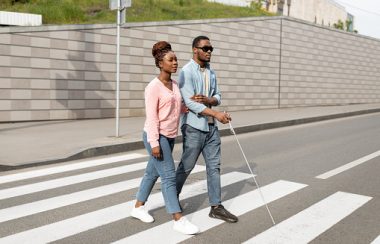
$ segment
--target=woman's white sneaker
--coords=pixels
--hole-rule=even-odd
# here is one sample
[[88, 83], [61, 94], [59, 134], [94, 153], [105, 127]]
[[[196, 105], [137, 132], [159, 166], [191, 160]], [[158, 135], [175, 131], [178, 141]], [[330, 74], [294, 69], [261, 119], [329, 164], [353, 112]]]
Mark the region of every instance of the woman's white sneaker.
[[184, 234], [191, 235], [193, 235], [199, 232], [199, 228], [195, 225], [188, 221], [186, 217], [181, 217], [179, 220], [175, 221], [174, 222], [173, 228], [174, 230]]
[[145, 210], [145, 206], [141, 206], [137, 208], [135, 207], [134, 206], [131, 212], [131, 216], [140, 220], [143, 222], [148, 223], [150, 223], [154, 221], [154, 218]]

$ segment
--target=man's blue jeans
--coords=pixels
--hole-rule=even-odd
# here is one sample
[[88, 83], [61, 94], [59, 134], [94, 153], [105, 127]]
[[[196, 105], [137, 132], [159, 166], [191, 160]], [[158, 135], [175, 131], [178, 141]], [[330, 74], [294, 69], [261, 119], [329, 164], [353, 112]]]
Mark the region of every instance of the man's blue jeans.
[[215, 206], [221, 204], [221, 193], [220, 168], [221, 142], [218, 129], [215, 125], [209, 125], [209, 132], [201, 131], [186, 124], [181, 127], [183, 139], [183, 151], [180, 164], [179, 165], [176, 172], [177, 190], [178, 194], [180, 193], [185, 182], [195, 165], [201, 152], [205, 161], [207, 173], [207, 179], [209, 202], [211, 206]]
[[177, 195], [176, 184], [176, 176], [174, 160], [173, 161], [172, 153], [174, 146], [175, 138], [168, 138], [160, 134], [159, 143], [161, 148], [162, 160], [158, 160], [151, 155], [152, 150], [149, 143], [147, 141], [147, 135], [144, 131], [143, 136], [144, 145], [150, 156], [143, 178], [141, 182], [140, 187], [136, 196], [137, 200], [142, 202], [146, 202], [156, 181], [157, 181], [158, 177], [161, 177], [161, 186], [162, 192], [164, 199], [167, 212], [171, 214], [181, 212]]

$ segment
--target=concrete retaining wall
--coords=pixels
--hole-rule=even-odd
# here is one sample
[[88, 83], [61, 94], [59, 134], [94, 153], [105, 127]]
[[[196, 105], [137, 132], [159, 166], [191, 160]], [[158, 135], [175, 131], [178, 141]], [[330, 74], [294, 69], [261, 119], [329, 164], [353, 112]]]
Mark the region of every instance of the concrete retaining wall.
[[[194, 37], [201, 34], [209, 36], [215, 49], [212, 60], [212, 66], [216, 70], [223, 95], [222, 109], [230, 111], [300, 106], [330, 105], [358, 103], [380, 103], [380, 41], [323, 27], [284, 17], [227, 19], [139, 23], [133, 23], [123, 26], [121, 34], [121, 106], [120, 115], [124, 117], [144, 115], [144, 104], [143, 91], [145, 86], [158, 73], [151, 55], [151, 47], [157, 40], [168, 40], [175, 50], [181, 67], [191, 58], [191, 42]], [[114, 117], [115, 108], [115, 73], [116, 33], [114, 25], [78, 25], [19, 28], [0, 28], [0, 121], [21, 121], [96, 118]]]
[[375, 103], [380, 101], [380, 41], [375, 39], [367, 38], [357, 35], [314, 26], [299, 22], [288, 20], [283, 20], [282, 42], [280, 96], [281, 106], [306, 106], [340, 104], [369, 103]]

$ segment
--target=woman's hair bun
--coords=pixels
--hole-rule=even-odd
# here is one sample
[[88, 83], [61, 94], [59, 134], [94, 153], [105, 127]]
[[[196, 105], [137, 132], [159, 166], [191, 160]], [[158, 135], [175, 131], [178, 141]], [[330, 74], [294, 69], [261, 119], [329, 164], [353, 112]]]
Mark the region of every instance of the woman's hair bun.
[[153, 45], [152, 52], [153, 57], [155, 57], [159, 55], [164, 52], [165, 53], [172, 50], [171, 48], [171, 44], [165, 41], [159, 41]]
[[153, 46], [152, 50], [152, 54], [155, 59], [156, 68], [157, 67], [159, 67], [159, 61], [161, 61], [166, 54], [167, 53], [170, 51], [172, 51], [170, 43], [169, 43], [165, 41], [160, 41], [156, 43]]

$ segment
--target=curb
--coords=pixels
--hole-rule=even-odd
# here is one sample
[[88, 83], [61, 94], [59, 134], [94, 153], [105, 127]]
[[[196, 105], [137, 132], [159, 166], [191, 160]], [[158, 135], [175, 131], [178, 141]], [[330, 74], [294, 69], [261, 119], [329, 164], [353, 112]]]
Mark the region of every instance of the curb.
[[[0, 171], [7, 171], [26, 168], [45, 165], [62, 162], [83, 159], [92, 157], [101, 156], [135, 150], [143, 149], [144, 145], [142, 141], [134, 141], [136, 142], [131, 142], [120, 144], [104, 146], [86, 149], [69, 157], [37, 162], [33, 162], [15, 166], [7, 165], [0, 165]], [[258, 131], [278, 128], [309, 123], [328, 120], [367, 114], [380, 112], [380, 109], [371, 109], [367, 110], [363, 110], [359, 111], [335, 114], [321, 116], [290, 120], [266, 123], [254, 125], [242, 126], [234, 128], [236, 134], [240, 134], [253, 132]], [[220, 136], [228, 136], [232, 135], [230, 129], [219, 129]], [[182, 136], [177, 136], [176, 142], [182, 142]]]

